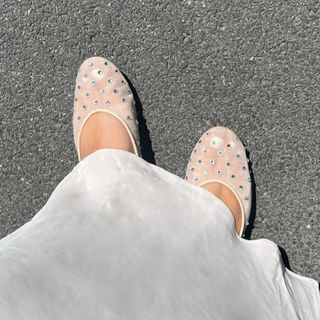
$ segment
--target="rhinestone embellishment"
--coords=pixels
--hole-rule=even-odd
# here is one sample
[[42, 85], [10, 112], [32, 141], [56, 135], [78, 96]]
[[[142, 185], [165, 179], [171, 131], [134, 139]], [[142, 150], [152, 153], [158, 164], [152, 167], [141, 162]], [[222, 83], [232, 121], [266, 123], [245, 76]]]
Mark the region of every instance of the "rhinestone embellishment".
[[[248, 159], [241, 146], [236, 140], [234, 135], [229, 139], [225, 139], [224, 131], [219, 129], [216, 136], [214, 132], [207, 131], [197, 142], [188, 161], [188, 168], [189, 182], [196, 184], [206, 181], [206, 182], [210, 182], [211, 178], [215, 178], [219, 181], [229, 182], [230, 185], [234, 187], [237, 194], [240, 198], [243, 204], [247, 205], [251, 198], [249, 193], [251, 189], [247, 181], [251, 182], [250, 171], [251, 173], [250, 165], [249, 165], [243, 161]], [[247, 211], [246, 206], [243, 208]], [[200, 167], [202, 163], [204, 167]]]
[[[113, 112], [113, 105], [115, 108], [115, 113], [120, 112], [118, 116], [126, 122], [133, 134], [134, 140], [139, 140], [139, 132], [136, 126], [136, 115], [135, 104], [131, 95], [131, 97], [127, 94], [131, 94], [130, 85], [126, 79], [125, 75], [111, 62], [97, 57], [86, 62], [78, 72], [77, 80], [74, 85], [75, 93], [73, 98], [74, 100], [74, 115], [73, 120], [79, 127], [78, 119], [82, 122], [85, 118], [84, 113], [91, 111], [92, 108], [102, 107], [105, 111], [109, 110]], [[139, 141], [132, 141], [138, 147], [135, 151], [137, 154], [139, 150]], [[189, 181], [193, 178], [189, 176]], [[111, 110], [107, 107], [111, 106]], [[132, 88], [133, 92], [136, 89]]]

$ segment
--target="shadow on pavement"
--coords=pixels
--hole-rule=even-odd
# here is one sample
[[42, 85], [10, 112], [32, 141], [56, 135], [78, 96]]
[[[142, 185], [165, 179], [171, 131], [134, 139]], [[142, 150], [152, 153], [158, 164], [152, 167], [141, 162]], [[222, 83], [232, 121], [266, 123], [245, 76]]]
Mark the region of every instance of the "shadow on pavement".
[[137, 119], [139, 123], [139, 130], [141, 149], [142, 154], [142, 158], [152, 164], [156, 165], [154, 152], [152, 148], [152, 142], [150, 136], [150, 132], [148, 129], [146, 121], [143, 115], [143, 108], [137, 92], [132, 83], [127, 76], [123, 73], [124, 76], [127, 81], [132, 92], [134, 97], [135, 102], [135, 106], [137, 113]]
[[[250, 159], [250, 153], [246, 148], [246, 155], [249, 160], [249, 163], [248, 163], [251, 181], [252, 183], [252, 207], [249, 222], [249, 224], [246, 229], [245, 232], [244, 238], [248, 240], [250, 240], [252, 232], [254, 228], [254, 223], [256, 216], [256, 185], [252, 168], [252, 163]], [[283, 248], [278, 245], [279, 250], [281, 254], [282, 260], [285, 266], [291, 271], [292, 271], [287, 253], [286, 252]], [[320, 282], [319, 284], [319, 291], [320, 289]], [[242, 142], [245, 147], [246, 147], [244, 143]]]
[[252, 167], [252, 163], [250, 159], [250, 153], [247, 149], [245, 144], [241, 141], [243, 144], [245, 148], [246, 152], [246, 156], [249, 161], [248, 165], [249, 169], [250, 177], [252, 185], [252, 204], [250, 216], [249, 220], [249, 224], [246, 228], [244, 236], [245, 239], [250, 240], [252, 232], [252, 231], [254, 228], [254, 222], [256, 215], [256, 186], [253, 172]]

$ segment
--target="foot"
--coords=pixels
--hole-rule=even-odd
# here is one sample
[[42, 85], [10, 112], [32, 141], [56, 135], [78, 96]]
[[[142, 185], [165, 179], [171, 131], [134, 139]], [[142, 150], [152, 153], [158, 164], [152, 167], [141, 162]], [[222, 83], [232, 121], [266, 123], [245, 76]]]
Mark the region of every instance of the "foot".
[[90, 117], [83, 126], [80, 137], [80, 155], [81, 159], [83, 159], [92, 153], [99, 149], [106, 148], [117, 149], [121, 149], [128, 152], [135, 153], [134, 148], [126, 129], [122, 124], [117, 118], [110, 114], [97, 112], [90, 116]]
[[230, 210], [233, 215], [235, 222], [235, 227], [238, 234], [240, 234], [243, 222], [241, 207], [238, 200], [237, 199], [234, 194], [229, 188], [224, 185], [220, 183], [214, 182], [216, 183], [208, 183], [204, 185], [200, 186], [203, 188], [209, 191], [210, 192], [226, 204], [226, 205]]
[[138, 128], [138, 124], [135, 107], [135, 102], [129, 86], [125, 78], [115, 65], [103, 58], [99, 57], [91, 57], [83, 62], [79, 69], [76, 81], [75, 98], [73, 120], [74, 140], [78, 155], [79, 161], [99, 149], [104, 148], [121, 149], [135, 154], [140, 156], [140, 142]]
[[187, 168], [185, 179], [189, 182], [193, 184], [206, 189], [224, 202], [231, 212], [235, 221], [235, 228], [238, 234], [242, 236], [250, 216], [251, 206], [251, 183], [246, 155], [244, 146], [237, 137], [230, 129], [223, 127], [214, 127], [205, 132], [198, 141], [192, 152]]

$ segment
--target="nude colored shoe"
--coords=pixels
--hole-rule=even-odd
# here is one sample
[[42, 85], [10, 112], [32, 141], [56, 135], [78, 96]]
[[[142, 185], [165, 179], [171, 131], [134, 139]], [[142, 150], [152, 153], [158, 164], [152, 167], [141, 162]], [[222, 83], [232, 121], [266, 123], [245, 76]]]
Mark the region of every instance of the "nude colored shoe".
[[229, 188], [235, 196], [240, 205], [242, 217], [241, 229], [238, 236], [243, 236], [246, 227], [249, 223], [252, 201], [251, 180], [244, 146], [233, 131], [224, 127], [215, 127], [208, 130], [201, 136], [193, 150], [187, 166], [185, 179], [189, 182], [200, 187], [211, 182], [218, 182]]
[[79, 161], [81, 161], [80, 150], [80, 137], [82, 129], [84, 125], [91, 115], [97, 112], [104, 112], [113, 115], [122, 123], [128, 134], [132, 143], [134, 151], [137, 156], [141, 156], [140, 142], [134, 97], [125, 78], [115, 65], [105, 58], [99, 57], [91, 57], [83, 62], [78, 71], [76, 82], [73, 121], [74, 141], [78, 156]]

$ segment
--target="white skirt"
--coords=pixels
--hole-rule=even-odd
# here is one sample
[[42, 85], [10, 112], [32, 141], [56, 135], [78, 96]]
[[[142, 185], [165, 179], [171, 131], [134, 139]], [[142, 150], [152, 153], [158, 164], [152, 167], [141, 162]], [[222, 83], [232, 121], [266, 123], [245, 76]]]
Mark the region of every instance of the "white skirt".
[[100, 149], [83, 160], [60, 182], [45, 205], [32, 220], [0, 241], [0, 320], [99, 320], [103, 319], [140, 320], [184, 320], [221, 319], [226, 320], [303, 319], [307, 320], [320, 319], [320, 302], [318, 281], [292, 273], [284, 266], [277, 245], [269, 240], [263, 239], [249, 241], [241, 238], [235, 233], [233, 216], [224, 203], [204, 189], [192, 185], [180, 178], [129, 153], [120, 150]]

